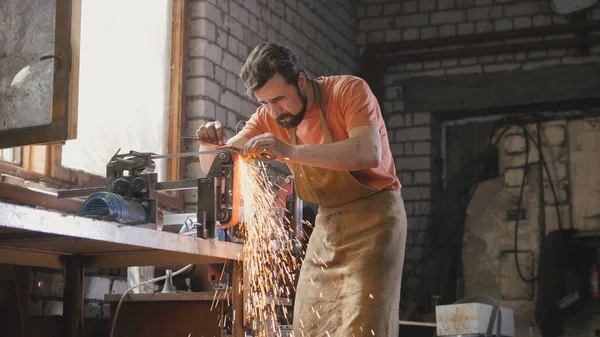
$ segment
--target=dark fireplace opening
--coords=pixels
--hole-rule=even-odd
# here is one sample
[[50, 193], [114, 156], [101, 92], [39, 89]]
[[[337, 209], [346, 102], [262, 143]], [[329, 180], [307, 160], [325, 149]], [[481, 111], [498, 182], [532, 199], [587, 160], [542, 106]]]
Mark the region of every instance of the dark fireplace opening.
[[555, 111], [487, 115], [451, 120], [433, 114], [433, 134], [439, 134], [439, 158], [433, 158], [434, 163], [438, 163], [435, 168], [439, 173], [437, 191], [434, 195], [430, 224], [428, 228], [429, 254], [425, 257], [417, 297], [417, 305], [421, 313], [433, 312], [435, 305], [450, 304], [464, 297], [464, 286], [462, 258], [464, 229], [467, 208], [478, 184], [502, 176], [500, 161], [502, 148], [496, 143], [500, 136], [520, 130], [520, 126], [528, 126], [534, 128], [541, 123], [554, 120], [579, 119], [588, 116], [597, 116], [599, 112], [595, 109], [580, 111]]

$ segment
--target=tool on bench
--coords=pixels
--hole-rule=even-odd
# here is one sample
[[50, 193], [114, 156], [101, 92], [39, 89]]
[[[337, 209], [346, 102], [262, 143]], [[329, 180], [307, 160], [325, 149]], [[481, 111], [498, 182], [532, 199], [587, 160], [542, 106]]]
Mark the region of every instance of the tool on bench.
[[268, 154], [264, 154], [257, 158], [250, 158], [246, 157], [245, 152], [245, 150], [240, 148], [229, 145], [223, 145], [218, 148], [220, 149], [225, 149], [233, 151], [237, 153], [242, 156], [247, 158], [247, 160], [253, 161], [264, 162], [274, 160], [278, 159], [277, 158], [277, 156], [270, 155]]
[[[222, 228], [234, 226], [239, 223], [239, 193], [232, 193], [236, 180], [235, 167], [235, 157], [239, 154], [230, 150], [223, 149], [219, 150], [162, 155], [132, 151], [124, 154], [115, 153], [106, 166], [106, 187], [88, 188], [58, 191], [58, 198], [87, 197], [81, 208], [81, 215], [90, 217], [105, 218], [127, 224], [157, 223], [157, 204], [156, 200], [158, 191], [175, 190], [198, 189], [197, 198], [198, 207], [197, 214], [197, 221], [201, 224], [198, 228], [198, 237], [205, 238], [215, 238], [217, 220]], [[172, 181], [158, 182], [157, 175], [154, 171], [154, 160], [204, 155], [217, 154], [207, 176], [203, 178]]]
[[[158, 191], [197, 189], [197, 213], [191, 214], [197, 225], [197, 237], [213, 239], [217, 238], [217, 229], [224, 229], [237, 226], [241, 220], [241, 197], [239, 189], [240, 166], [238, 162], [244, 150], [229, 146], [224, 146], [216, 150], [162, 155], [151, 153], [131, 151], [120, 155], [120, 148], [112, 157], [106, 165], [106, 186], [100, 187], [65, 190], [58, 191], [58, 198], [86, 197], [79, 215], [110, 220], [131, 225], [159, 223], [157, 214], [159, 210], [157, 204]], [[202, 178], [159, 182], [155, 171], [155, 160], [185, 157], [191, 157], [216, 154], [207, 176]], [[302, 228], [302, 219], [295, 210], [299, 209], [301, 215], [302, 203], [291, 188], [294, 202], [288, 205], [294, 213], [293, 223], [300, 236]], [[252, 165], [257, 165], [265, 177], [267, 168], [263, 161], [272, 160], [266, 157], [262, 159], [251, 160]], [[236, 237], [231, 232], [229, 238]], [[166, 220], [160, 223], [167, 224]]]
[[[163, 155], [151, 153], [131, 151], [120, 155], [120, 148], [112, 157], [106, 165], [106, 186], [100, 187], [58, 191], [58, 198], [86, 197], [81, 209], [81, 215], [108, 219], [132, 225], [158, 222], [158, 204], [157, 199], [159, 191], [197, 189], [197, 209], [195, 213], [165, 215], [161, 226], [172, 220], [195, 232], [198, 238], [238, 242], [244, 238], [238, 238], [236, 228], [240, 224], [242, 203], [240, 189], [240, 169], [247, 165], [240, 165], [240, 160], [243, 156], [243, 149], [225, 146], [216, 150]], [[199, 156], [216, 155], [206, 176], [194, 179], [158, 182], [158, 175], [154, 171], [156, 160]], [[282, 214], [281, 219], [287, 218], [287, 211], [291, 216], [288, 221], [282, 221], [283, 226], [292, 226], [293, 230], [286, 231], [289, 236], [281, 240], [281, 247], [284, 243], [297, 254], [301, 252], [302, 226], [302, 202], [297, 196], [293, 188], [293, 177], [287, 177], [285, 189], [281, 188], [278, 194], [283, 202], [275, 207]], [[207, 280], [215, 288], [231, 289], [233, 280], [233, 265], [216, 269], [212, 264], [207, 268], [196, 268], [194, 273], [182, 275], [182, 279], [189, 278], [189, 288], [196, 287], [195, 291], [209, 291], [202, 288]], [[153, 279], [153, 281], [166, 279], [163, 292], [177, 291], [179, 280], [172, 278], [190, 269], [193, 265], [189, 265], [174, 273], [169, 272], [180, 268], [167, 267], [166, 275]], [[264, 176], [268, 178], [267, 167], [264, 162], [259, 160], [251, 160], [250, 164], [259, 169]], [[233, 317], [234, 306], [229, 306], [227, 317]], [[163, 270], [159, 268], [152, 271], [163, 275]], [[114, 322], [122, 302], [119, 302]], [[265, 156], [264, 161], [273, 159]], [[146, 273], [136, 272], [140, 276]], [[232, 326], [229, 321], [225, 326]], [[270, 181], [264, 181], [270, 186]], [[294, 241], [290, 245], [287, 241]]]

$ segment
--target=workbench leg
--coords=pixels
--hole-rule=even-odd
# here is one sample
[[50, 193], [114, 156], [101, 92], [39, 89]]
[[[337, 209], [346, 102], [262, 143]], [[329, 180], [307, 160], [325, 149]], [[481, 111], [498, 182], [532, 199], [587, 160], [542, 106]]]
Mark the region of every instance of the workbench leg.
[[232, 280], [232, 299], [234, 311], [233, 324], [233, 337], [245, 337], [244, 307], [244, 302], [243, 281], [243, 262], [234, 262]]
[[83, 309], [84, 305], [83, 300], [83, 287], [84, 271], [82, 262], [80, 256], [67, 256], [64, 261], [64, 284], [63, 307], [63, 317], [64, 331], [63, 336], [68, 337], [81, 337], [83, 334]]

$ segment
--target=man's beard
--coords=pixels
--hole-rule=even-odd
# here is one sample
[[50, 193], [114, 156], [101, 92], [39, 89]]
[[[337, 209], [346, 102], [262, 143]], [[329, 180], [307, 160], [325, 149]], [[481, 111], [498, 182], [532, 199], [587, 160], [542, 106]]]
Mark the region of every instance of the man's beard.
[[[302, 101], [302, 109], [298, 114], [294, 115], [287, 112], [276, 118], [276, 122], [282, 127], [287, 129], [291, 129], [296, 127], [300, 124], [304, 117], [306, 113], [307, 107], [307, 97], [303, 95], [298, 86], [296, 86], [298, 98]], [[290, 119], [287, 122], [282, 120], [288, 118]]]

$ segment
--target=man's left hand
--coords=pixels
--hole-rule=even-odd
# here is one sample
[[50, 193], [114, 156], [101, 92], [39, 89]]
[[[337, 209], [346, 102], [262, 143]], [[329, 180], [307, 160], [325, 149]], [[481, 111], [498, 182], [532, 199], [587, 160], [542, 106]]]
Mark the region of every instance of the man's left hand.
[[283, 142], [271, 133], [266, 133], [261, 135], [254, 137], [247, 142], [244, 151], [245, 155], [250, 158], [258, 158], [266, 156], [277, 157], [280, 161], [289, 158], [292, 146], [292, 145]]

